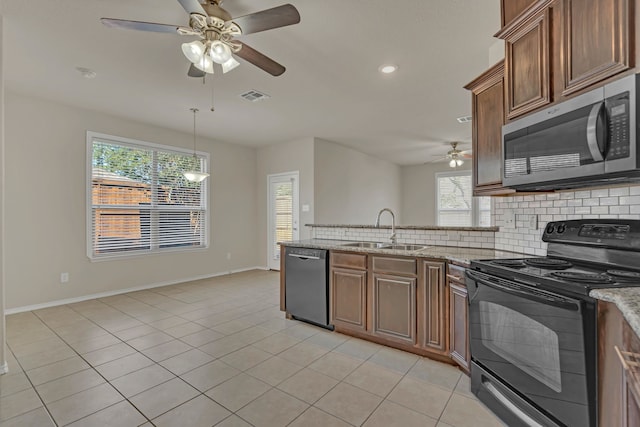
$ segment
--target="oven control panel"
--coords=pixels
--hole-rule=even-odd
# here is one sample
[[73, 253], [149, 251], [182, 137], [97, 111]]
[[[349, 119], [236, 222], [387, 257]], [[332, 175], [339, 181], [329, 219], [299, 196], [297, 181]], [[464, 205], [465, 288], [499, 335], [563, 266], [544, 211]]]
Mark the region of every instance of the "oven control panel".
[[636, 251], [640, 250], [640, 220], [600, 219], [584, 219], [580, 220], [557, 221], [548, 223], [543, 234], [542, 240], [551, 243], [566, 243], [578, 245], [598, 246], [603, 247], [623, 249], [632, 249]]

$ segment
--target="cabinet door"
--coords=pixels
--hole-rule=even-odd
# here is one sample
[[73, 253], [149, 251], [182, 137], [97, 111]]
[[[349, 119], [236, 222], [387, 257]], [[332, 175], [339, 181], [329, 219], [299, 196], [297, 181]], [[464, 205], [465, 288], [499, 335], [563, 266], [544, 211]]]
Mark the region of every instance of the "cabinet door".
[[507, 118], [511, 119], [545, 105], [551, 103], [550, 78], [550, 52], [549, 48], [550, 36], [549, 20], [550, 14], [550, 8], [545, 8], [527, 19], [524, 23], [505, 35], [505, 73]]
[[468, 299], [466, 286], [461, 283], [449, 282], [450, 320], [450, 334], [451, 356], [456, 363], [467, 371], [469, 370], [470, 356], [468, 333]]
[[466, 86], [465, 88], [472, 91], [472, 122], [473, 177], [474, 195], [499, 194], [510, 193], [514, 190], [502, 188], [502, 127], [505, 121], [504, 96], [504, 61], [501, 61]]
[[444, 263], [440, 262], [426, 261], [422, 261], [422, 271], [423, 283], [419, 299], [421, 310], [419, 317], [420, 321], [420, 345], [424, 348], [445, 355], [449, 355], [448, 346], [448, 294], [444, 277]]
[[630, 39], [629, 22], [631, 14], [629, 0], [564, 0], [564, 19], [563, 38], [564, 60], [564, 86], [563, 95], [569, 94], [591, 85], [630, 68]]
[[367, 283], [367, 271], [343, 269], [332, 269], [331, 276], [331, 320], [333, 325], [337, 328], [349, 329], [362, 332], [366, 331], [367, 327], [366, 323]]
[[373, 288], [372, 333], [380, 337], [413, 345], [416, 340], [416, 292], [417, 278], [404, 277], [373, 273]]

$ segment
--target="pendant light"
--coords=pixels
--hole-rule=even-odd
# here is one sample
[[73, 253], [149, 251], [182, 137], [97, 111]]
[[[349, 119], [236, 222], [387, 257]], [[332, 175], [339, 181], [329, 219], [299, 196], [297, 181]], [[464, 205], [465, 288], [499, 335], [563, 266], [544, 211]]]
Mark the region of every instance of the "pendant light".
[[[193, 170], [184, 172], [184, 176], [188, 181], [195, 182], [201, 182], [208, 177], [209, 177], [209, 173], [198, 171]], [[199, 110], [196, 108], [189, 108], [193, 113], [193, 138], [194, 150], [193, 155], [194, 161], [194, 165], [196, 165], [200, 162], [196, 154], [196, 114]]]

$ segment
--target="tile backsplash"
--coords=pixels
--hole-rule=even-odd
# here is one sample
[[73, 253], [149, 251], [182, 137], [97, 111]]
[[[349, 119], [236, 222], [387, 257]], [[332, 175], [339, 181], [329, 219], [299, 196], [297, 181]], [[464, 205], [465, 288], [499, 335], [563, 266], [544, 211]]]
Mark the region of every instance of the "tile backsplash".
[[[400, 243], [479, 248], [485, 248], [490, 249], [494, 248], [495, 242], [494, 237], [495, 231], [433, 230], [409, 229], [396, 229], [396, 239]], [[368, 228], [356, 227], [327, 227], [315, 226], [313, 229], [312, 237], [320, 239], [353, 240], [358, 241], [376, 241], [387, 242], [391, 233], [390, 227], [384, 227], [378, 228], [372, 227]]]
[[[552, 193], [521, 195], [494, 198], [493, 216], [495, 225], [499, 227], [499, 231], [495, 233], [495, 249], [512, 251], [538, 255], [545, 255], [547, 250], [546, 243], [542, 242], [541, 238], [544, 228], [548, 222], [573, 219], [600, 218], [640, 219], [640, 186], [626, 186], [620, 187], [564, 191]], [[532, 222], [537, 221], [536, 229], [532, 227]], [[515, 223], [509, 222], [515, 215]]]

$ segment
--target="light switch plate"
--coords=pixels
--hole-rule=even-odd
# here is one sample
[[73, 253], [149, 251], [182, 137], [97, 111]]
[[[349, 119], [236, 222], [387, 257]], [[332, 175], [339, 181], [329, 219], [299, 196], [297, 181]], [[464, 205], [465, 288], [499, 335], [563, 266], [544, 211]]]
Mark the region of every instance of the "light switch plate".
[[507, 209], [504, 215], [504, 224], [505, 228], [516, 228], [516, 215], [514, 210], [510, 209]]
[[310, 208], [309, 204], [303, 204], [302, 207], [302, 212], [309, 212]]
[[538, 229], [538, 216], [535, 214], [529, 216], [529, 224], [528, 224], [530, 229], [534, 230]]

